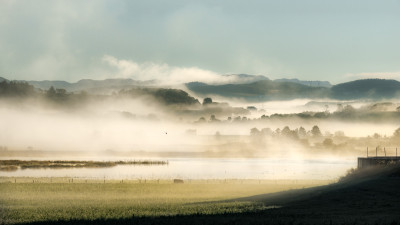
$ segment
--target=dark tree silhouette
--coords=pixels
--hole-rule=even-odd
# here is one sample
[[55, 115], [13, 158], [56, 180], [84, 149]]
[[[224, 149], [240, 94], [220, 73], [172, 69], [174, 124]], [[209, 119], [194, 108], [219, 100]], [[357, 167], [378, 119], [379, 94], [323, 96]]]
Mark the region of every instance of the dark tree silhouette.
[[393, 136], [393, 137], [398, 138], [400, 138], [400, 127], [394, 131]]
[[208, 97], [206, 98], [204, 98], [203, 101], [203, 105], [211, 104], [212, 103], [212, 99]]
[[300, 127], [298, 131], [298, 136], [301, 138], [305, 138], [307, 135], [307, 133], [305, 129], [306, 128]]
[[0, 84], [0, 96], [5, 97], [22, 97], [31, 96], [35, 94], [34, 87], [26, 82], [22, 82], [12, 81], [8, 82], [4, 79]]
[[250, 135], [255, 136], [255, 135], [259, 135], [260, 133], [260, 131], [255, 127], [250, 130]]
[[52, 98], [56, 96], [56, 91], [54, 87], [52, 86], [47, 90], [46, 95], [51, 98]]
[[333, 145], [333, 140], [331, 138], [327, 138], [323, 141], [323, 145], [327, 147], [332, 147]]
[[314, 125], [311, 131], [311, 132], [314, 137], [318, 137], [322, 136], [322, 134], [318, 126], [315, 125], [315, 127]]

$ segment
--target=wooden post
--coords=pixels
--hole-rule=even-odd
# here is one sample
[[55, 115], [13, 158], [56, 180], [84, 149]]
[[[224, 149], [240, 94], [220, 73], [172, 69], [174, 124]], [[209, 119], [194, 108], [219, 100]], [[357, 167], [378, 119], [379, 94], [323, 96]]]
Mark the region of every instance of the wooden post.
[[384, 150], [385, 156], [386, 158], [386, 151], [384, 146]]
[[377, 146], [376, 148], [376, 158], [377, 156]]
[[397, 146], [396, 148], [396, 159], [397, 157]]
[[367, 159], [368, 157], [368, 146], [367, 148]]

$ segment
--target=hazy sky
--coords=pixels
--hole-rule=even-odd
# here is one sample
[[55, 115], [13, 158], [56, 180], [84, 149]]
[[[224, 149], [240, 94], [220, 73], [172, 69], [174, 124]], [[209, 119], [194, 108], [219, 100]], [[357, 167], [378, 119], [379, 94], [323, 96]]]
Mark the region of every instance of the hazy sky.
[[45, 79], [75, 81], [84, 78], [99, 79], [121, 77], [127, 77], [135, 79], [178, 79], [187, 80], [205, 77], [215, 78], [218, 74], [241, 73], [265, 75], [272, 79], [285, 77], [312, 80], [328, 80], [334, 83], [365, 77], [375, 77], [400, 79], [400, 0], [373, 0], [337, 0], [333, 1], [313, 0], [297, 1], [279, 0], [269, 1], [203, 0], [199, 1], [161, 0], [146, 0], [142, 1], [128, 0], [64, 0], [0, 0], [0, 76], [10, 79], [44, 80]]

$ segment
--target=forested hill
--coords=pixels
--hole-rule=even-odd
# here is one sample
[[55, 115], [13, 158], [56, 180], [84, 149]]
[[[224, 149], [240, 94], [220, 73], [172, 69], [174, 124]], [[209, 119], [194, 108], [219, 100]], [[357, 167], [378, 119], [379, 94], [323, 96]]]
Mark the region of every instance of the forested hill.
[[342, 99], [346, 100], [353, 99], [376, 99], [393, 98], [400, 97], [400, 82], [395, 80], [373, 79], [367, 79], [363, 80], [357, 80], [349, 82], [336, 85], [331, 88], [331, 97], [337, 99]]
[[182, 90], [176, 89], [154, 88], [133, 88], [129, 90], [122, 90], [119, 92], [119, 96], [129, 96], [135, 98], [135, 97], [146, 96], [151, 96], [157, 100], [159, 102], [167, 105], [180, 104], [186, 105], [201, 104], [198, 100], [191, 96], [186, 92]]
[[3, 79], [0, 83], [0, 98], [7, 98], [11, 97], [24, 98], [28, 97], [33, 98], [41, 98], [55, 102], [64, 104], [72, 101], [76, 103], [78, 102], [82, 102], [90, 96], [97, 99], [109, 97], [116, 98], [143, 98], [150, 97], [162, 104], [167, 105], [189, 105], [200, 104], [198, 100], [184, 91], [179, 89], [161, 88], [139, 88], [139, 87], [127, 89], [123, 89], [118, 92], [108, 96], [106, 95], [102, 95], [88, 94], [87, 92], [73, 93], [61, 88], [55, 88], [52, 86], [47, 90], [35, 89], [34, 86], [26, 82], [16, 81], [10, 81]]
[[47, 80], [43, 81], [25, 81], [34, 86], [43, 90], [47, 90], [52, 86], [55, 88], [60, 88], [65, 89], [70, 92], [88, 91], [92, 92], [94, 90], [106, 90], [110, 89], [116, 91], [123, 89], [131, 88], [141, 86], [153, 85], [155, 81], [139, 81], [131, 79], [108, 79], [102, 80], [82, 79], [75, 83], [71, 83], [64, 81], [51, 81]]
[[261, 100], [286, 100], [300, 98], [321, 98], [328, 97], [329, 89], [324, 87], [312, 87], [296, 83], [290, 82], [277, 82], [269, 80], [265, 80], [247, 84], [236, 84], [214, 85], [209, 85], [204, 83], [194, 82], [186, 84], [187, 88], [192, 91], [198, 94], [203, 95], [218, 95], [226, 97], [241, 98], [258, 101]]
[[284, 79], [277, 79], [273, 81], [278, 82], [291, 82], [301, 84], [308, 86], [319, 87], [328, 87], [328, 88], [332, 87], [331, 83], [327, 81], [321, 81], [317, 80], [315, 81], [311, 81], [295, 79], [288, 79], [282, 78]]
[[305, 98], [316, 99], [327, 98], [348, 100], [355, 99], [388, 99], [400, 97], [400, 82], [394, 80], [372, 79], [367, 79], [365, 80], [359, 80], [335, 85], [330, 88], [321, 86], [322, 87], [317, 87], [290, 82], [266, 80], [245, 84], [210, 85], [205, 83], [195, 82], [187, 83], [186, 85], [189, 90], [201, 96], [213, 95], [217, 95], [230, 98], [242, 98], [252, 101], [275, 100], [286, 100], [300, 98]]
[[[400, 82], [395, 80], [373, 79], [357, 80], [339, 84], [330, 87], [326, 84], [322, 85], [323, 81], [316, 81], [318, 86], [312, 85], [311, 80], [307, 86], [305, 80], [298, 83], [293, 81], [279, 80], [270, 80], [264, 76], [242, 75], [235, 75], [235, 79], [239, 77], [245, 79], [261, 79], [254, 82], [244, 83], [216, 84], [213, 85], [199, 82], [191, 82], [184, 85], [193, 93], [202, 98], [213, 96], [220, 96], [228, 98], [240, 98], [249, 101], [289, 100], [302, 98], [315, 99], [329, 98], [343, 100], [370, 99], [376, 100], [385, 99], [391, 99], [400, 97]], [[117, 93], [123, 90], [129, 90], [134, 89], [135, 95], [140, 94], [153, 95], [160, 100], [169, 102], [173, 104], [178, 102], [185, 103], [194, 103], [192, 97], [177, 89], [171, 90], [166, 89], [163, 92], [161, 84], [158, 87], [158, 92], [154, 87], [155, 81], [137, 81], [130, 79], [83, 80], [81, 80], [76, 83], [70, 83], [63, 81], [10, 81], [5, 78], [0, 77], [0, 82], [3, 83], [0, 91], [3, 95], [18, 95], [22, 91], [26, 91], [21, 95], [30, 95], [33, 91], [33, 87], [46, 91], [51, 87], [68, 92], [80, 93], [80, 91], [85, 91], [92, 94], [106, 94]]]

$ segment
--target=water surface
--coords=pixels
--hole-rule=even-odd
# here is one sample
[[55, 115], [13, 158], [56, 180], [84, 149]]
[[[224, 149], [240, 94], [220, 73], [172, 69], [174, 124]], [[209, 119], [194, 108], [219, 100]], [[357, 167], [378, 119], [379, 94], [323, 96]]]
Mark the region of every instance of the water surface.
[[168, 160], [169, 165], [120, 165], [109, 168], [76, 168], [54, 169], [26, 169], [9, 172], [0, 171], [0, 176], [9, 177], [65, 177], [88, 178], [127, 179], [171, 179], [175, 178], [188, 179], [274, 179], [278, 180], [283, 179], [307, 179], [332, 180], [344, 175], [348, 169], [356, 167], [356, 160], [295, 160], [273, 159], [227, 159], [191, 158], [173, 158], [164, 160]]

